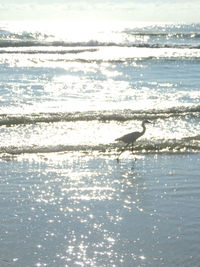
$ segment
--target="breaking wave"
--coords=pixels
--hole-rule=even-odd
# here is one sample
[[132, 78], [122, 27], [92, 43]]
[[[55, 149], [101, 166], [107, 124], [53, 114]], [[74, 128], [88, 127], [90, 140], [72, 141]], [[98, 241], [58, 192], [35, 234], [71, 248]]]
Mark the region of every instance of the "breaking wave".
[[[45, 47], [70, 47], [74, 48], [81, 47], [99, 47], [112, 46], [133, 47], [156, 48], [191, 48], [200, 49], [199, 40], [200, 42], [200, 32], [199, 34], [200, 24], [191, 24], [187, 25], [181, 24], [170, 25], [172, 24], [158, 25], [155, 24], [154, 26], [140, 27], [139, 28], [129, 25], [128, 28], [118, 29], [112, 29], [106, 36], [102, 35], [102, 31], [97, 30], [97, 36], [89, 35], [87, 39], [75, 39], [69, 34], [64, 37], [56, 36], [56, 34], [48, 31], [38, 31], [38, 26], [35, 30], [25, 31], [21, 30], [17, 31], [13, 31], [5, 25], [0, 27], [0, 48], [6, 48], [0, 52], [3, 53], [42, 53], [47, 53]], [[5, 50], [8, 48], [32, 48], [43, 47], [44, 49], [40, 50], [35, 49], [35, 51], [26, 51], [26, 49], [7, 51]], [[76, 53], [76, 50], [71, 49]], [[53, 53], [55, 52], [51, 51], [49, 52]]]
[[[122, 144], [118, 143], [113, 143], [109, 144], [89, 145], [68, 145], [42, 146], [32, 145], [34, 146], [26, 146], [16, 147], [14, 146], [0, 147], [0, 151], [1, 157], [4, 155], [10, 155], [33, 154], [59, 153], [77, 152], [89, 154], [95, 152], [103, 154], [117, 154], [123, 148]], [[134, 145], [133, 150], [133, 154], [149, 154], [159, 153], [157, 154], [164, 153], [199, 153], [200, 149], [200, 135], [188, 137], [179, 140], [175, 139], [167, 140], [148, 140], [144, 139], [143, 141], [139, 141]]]
[[145, 119], [151, 120], [164, 119], [172, 117], [176, 117], [178, 118], [182, 117], [187, 118], [187, 117], [200, 118], [200, 106], [190, 107], [176, 107], [167, 109], [155, 110], [154, 109], [150, 110], [129, 110], [131, 109], [123, 110], [88, 111], [84, 112], [72, 112], [42, 113], [20, 114], [0, 114], [0, 126], [6, 126], [30, 124], [43, 123], [65, 122], [88, 121], [93, 121], [98, 120], [103, 122], [112, 121], [118, 121], [120, 122], [132, 120], [139, 120], [141, 121]]

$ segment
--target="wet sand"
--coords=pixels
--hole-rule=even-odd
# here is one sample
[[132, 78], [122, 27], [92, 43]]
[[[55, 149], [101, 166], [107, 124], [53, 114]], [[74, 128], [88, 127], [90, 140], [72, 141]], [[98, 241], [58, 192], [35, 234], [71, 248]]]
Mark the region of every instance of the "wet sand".
[[199, 252], [200, 230], [199, 212], [200, 200], [199, 194], [200, 190], [200, 154], [162, 154], [136, 155], [136, 162], [131, 154], [125, 152], [120, 161], [114, 161], [115, 155], [68, 153], [52, 153], [44, 155], [23, 155], [12, 158], [2, 158], [0, 164], [1, 173], [0, 186], [1, 234], [0, 240], [1, 252], [0, 256], [1, 266], [13, 265], [18, 266], [150, 266], [198, 266], [200, 259]]

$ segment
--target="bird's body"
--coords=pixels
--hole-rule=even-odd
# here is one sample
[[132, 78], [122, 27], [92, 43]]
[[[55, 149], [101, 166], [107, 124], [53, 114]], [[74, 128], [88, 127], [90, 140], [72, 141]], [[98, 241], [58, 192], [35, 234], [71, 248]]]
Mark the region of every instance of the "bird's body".
[[131, 143], [138, 139], [141, 135], [144, 135], [140, 132], [134, 132], [127, 134], [121, 137], [116, 139], [116, 141], [123, 141], [125, 143]]
[[116, 139], [116, 141], [122, 141], [127, 144], [126, 145], [122, 151], [120, 152], [119, 156], [121, 155], [130, 144], [132, 144], [132, 152], [133, 150], [133, 143], [140, 137], [145, 133], [146, 129], [145, 124], [147, 123], [151, 123], [150, 121], [146, 120], [145, 119], [142, 123], [143, 130], [141, 131], [143, 132], [137, 132], [139, 131], [129, 133], [121, 137]]

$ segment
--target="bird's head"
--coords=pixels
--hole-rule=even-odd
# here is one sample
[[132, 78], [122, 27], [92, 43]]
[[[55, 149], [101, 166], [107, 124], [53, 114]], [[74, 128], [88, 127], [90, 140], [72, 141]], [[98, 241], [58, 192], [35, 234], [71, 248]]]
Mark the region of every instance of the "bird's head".
[[145, 120], [141, 123], [144, 124], [151, 124], [151, 123], [149, 120]]

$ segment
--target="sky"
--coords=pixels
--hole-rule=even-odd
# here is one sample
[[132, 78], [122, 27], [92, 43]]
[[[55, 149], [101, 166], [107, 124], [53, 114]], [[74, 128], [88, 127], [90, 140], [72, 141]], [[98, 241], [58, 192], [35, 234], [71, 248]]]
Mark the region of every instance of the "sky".
[[102, 20], [125, 21], [153, 21], [176, 22], [193, 22], [195, 23], [200, 22], [200, 17], [199, 13], [200, 7], [200, 0], [106, 0], [50, 0], [0, 0], [0, 20], [7, 20], [5, 21], [14, 20], [84, 20], [88, 21], [96, 20], [100, 21]]

